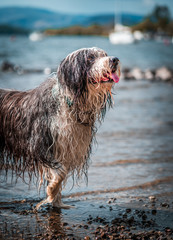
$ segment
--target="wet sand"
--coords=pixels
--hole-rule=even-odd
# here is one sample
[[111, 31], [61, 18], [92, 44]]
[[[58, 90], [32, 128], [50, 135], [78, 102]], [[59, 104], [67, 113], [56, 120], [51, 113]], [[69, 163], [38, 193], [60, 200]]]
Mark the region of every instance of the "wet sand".
[[[104, 193], [97, 192], [89, 193], [83, 193], [63, 197], [63, 201], [68, 204], [75, 207], [69, 210], [53, 208], [49, 205], [43, 207], [36, 211], [33, 209], [40, 199], [35, 200], [26, 200], [6, 202], [0, 202], [0, 239], [173, 239], [173, 192], [165, 192], [161, 194], [149, 195], [151, 194], [143, 196], [144, 190], [150, 193], [156, 186], [155, 182], [127, 189], [118, 189], [114, 191], [104, 191]], [[173, 178], [165, 178], [157, 184], [157, 188], [162, 188], [173, 184]], [[140, 196], [134, 196], [134, 189], [138, 189]]]

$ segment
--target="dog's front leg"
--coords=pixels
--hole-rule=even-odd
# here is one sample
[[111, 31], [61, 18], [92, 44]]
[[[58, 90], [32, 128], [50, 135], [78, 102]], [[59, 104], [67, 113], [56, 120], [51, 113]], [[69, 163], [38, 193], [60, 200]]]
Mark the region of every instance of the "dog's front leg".
[[51, 173], [53, 177], [52, 181], [49, 184], [47, 188], [47, 193], [49, 201], [50, 202], [52, 203], [53, 207], [62, 208], [66, 209], [73, 208], [73, 206], [66, 205], [62, 203], [61, 199], [62, 183], [64, 179], [65, 179], [67, 175], [67, 171], [63, 169], [63, 171], [51, 170]]
[[50, 177], [49, 183], [47, 187], [47, 198], [39, 203], [38, 205], [37, 203], [36, 209], [37, 209], [42, 205], [48, 203], [52, 203], [53, 207], [63, 208], [67, 209], [72, 207], [73, 206], [66, 205], [62, 203], [61, 199], [62, 183], [63, 181], [66, 177], [68, 173], [64, 168], [62, 168], [63, 170], [50, 169], [51, 179]]

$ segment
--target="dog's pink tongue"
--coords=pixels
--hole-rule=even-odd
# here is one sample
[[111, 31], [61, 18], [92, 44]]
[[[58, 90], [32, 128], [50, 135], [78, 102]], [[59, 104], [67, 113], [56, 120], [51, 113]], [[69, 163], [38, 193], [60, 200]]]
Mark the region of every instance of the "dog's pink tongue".
[[116, 73], [111, 73], [110, 76], [111, 80], [112, 78], [114, 82], [117, 83], [119, 82], [119, 78]]

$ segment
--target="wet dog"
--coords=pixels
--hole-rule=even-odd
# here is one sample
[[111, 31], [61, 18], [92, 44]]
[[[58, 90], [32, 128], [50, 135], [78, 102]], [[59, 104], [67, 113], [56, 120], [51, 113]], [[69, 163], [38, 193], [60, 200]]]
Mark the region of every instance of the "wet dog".
[[47, 198], [37, 205], [37, 209], [41, 204], [50, 203], [56, 207], [69, 208], [61, 202], [61, 195], [62, 185], [67, 179], [71, 175], [78, 177], [87, 172], [92, 143], [96, 133], [97, 127], [97, 122], [101, 122], [106, 112], [106, 108], [112, 106], [112, 96], [111, 91], [114, 84], [119, 81], [120, 74], [119, 59], [115, 57], [108, 57], [105, 51], [95, 48], [88, 48], [80, 49], [68, 55], [61, 63], [56, 74], [48, 79], [38, 87], [32, 90], [26, 91], [18, 91], [2, 89], [0, 91], [0, 168], [6, 170], [6, 173], [10, 169], [18, 175], [24, 178], [24, 173], [28, 173], [31, 180], [32, 175], [40, 176], [40, 182], [44, 179], [48, 180], [47, 193]]

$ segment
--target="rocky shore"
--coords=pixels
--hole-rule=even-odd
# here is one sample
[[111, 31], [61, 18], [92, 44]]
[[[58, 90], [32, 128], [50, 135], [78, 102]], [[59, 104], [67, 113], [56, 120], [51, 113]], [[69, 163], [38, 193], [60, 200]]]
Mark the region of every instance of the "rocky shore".
[[[126, 67], [122, 68], [122, 74], [121, 78], [128, 81], [129, 80], [142, 80], [155, 81], [160, 81], [168, 83], [173, 83], [173, 70], [165, 66], [163, 66], [156, 69], [149, 69], [143, 70], [138, 67], [130, 68]], [[53, 72], [56, 72], [56, 69], [52, 69], [48, 67], [47, 67], [43, 69], [26, 69], [21, 66], [15, 64], [8, 61], [3, 61], [0, 67], [0, 71], [3, 72], [13, 72], [19, 75], [35, 73], [43, 73], [46, 75], [48, 75]]]
[[122, 71], [122, 78], [126, 80], [141, 80], [145, 79], [151, 81], [161, 81], [166, 82], [173, 83], [173, 71], [170, 69], [164, 66], [163, 66], [156, 69], [148, 69], [144, 70], [144, 71], [137, 67], [131, 68], [133, 69], [128, 68], [124, 68]]
[[135, 198], [129, 198], [127, 194], [127, 199], [113, 198], [107, 199], [103, 197], [102, 199], [86, 200], [66, 200], [76, 207], [70, 210], [59, 210], [50, 206], [44, 207], [37, 212], [34, 209], [36, 202], [32, 201], [15, 201], [10, 203], [0, 203], [1, 226], [0, 227], [0, 239], [7, 239], [11, 240], [24, 239], [54, 240], [58, 239], [65, 240], [102, 240], [106, 239], [113, 240], [128, 239], [139, 240], [173, 240], [173, 230], [172, 225], [173, 221], [172, 214], [173, 205], [172, 200], [172, 196], [154, 196]]

